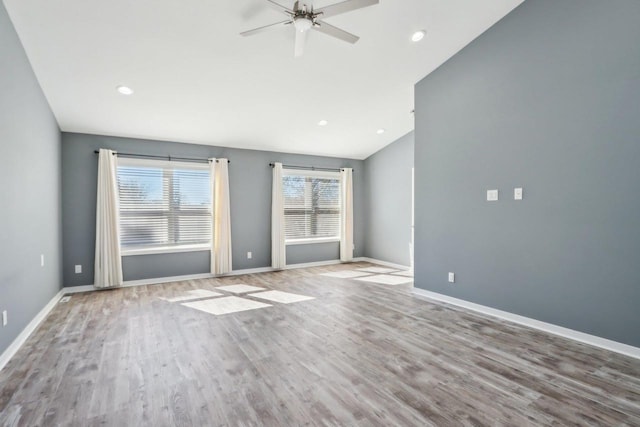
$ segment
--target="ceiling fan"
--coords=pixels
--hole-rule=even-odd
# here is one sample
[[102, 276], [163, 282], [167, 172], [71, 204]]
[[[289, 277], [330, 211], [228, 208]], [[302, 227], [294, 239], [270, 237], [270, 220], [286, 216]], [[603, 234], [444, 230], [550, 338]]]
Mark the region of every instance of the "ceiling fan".
[[300, 7], [300, 1], [296, 1], [292, 10], [272, 0], [266, 0], [272, 7], [289, 16], [289, 18], [283, 21], [239, 33], [243, 36], [248, 36], [289, 25], [292, 24], [295, 29], [295, 57], [299, 57], [303, 54], [307, 33], [312, 29], [347, 42], [353, 44], [359, 40], [359, 37], [345, 31], [320, 20], [320, 18], [326, 18], [369, 6], [379, 3], [379, 0], [348, 0], [315, 10], [312, 4], [312, 0], [308, 0], [309, 5], [303, 3]]

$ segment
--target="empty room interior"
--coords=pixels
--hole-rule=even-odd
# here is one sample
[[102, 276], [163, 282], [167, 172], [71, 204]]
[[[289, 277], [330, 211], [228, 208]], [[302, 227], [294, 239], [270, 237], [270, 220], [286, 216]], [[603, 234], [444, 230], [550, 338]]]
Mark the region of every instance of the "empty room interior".
[[89, 1], [1, 0], [0, 5], [0, 295], [0, 426], [640, 426], [640, 0], [385, 0]]

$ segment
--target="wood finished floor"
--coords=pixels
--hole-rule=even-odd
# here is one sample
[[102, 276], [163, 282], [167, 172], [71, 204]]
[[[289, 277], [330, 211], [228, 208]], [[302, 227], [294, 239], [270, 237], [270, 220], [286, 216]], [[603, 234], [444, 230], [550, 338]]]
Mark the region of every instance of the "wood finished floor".
[[[640, 361], [445, 305], [428, 302], [410, 295], [410, 285], [390, 286], [321, 276], [317, 273], [368, 266], [362, 263], [215, 279], [198, 280], [73, 295], [70, 302], [59, 304], [0, 374], [0, 426], [94, 426], [290, 426], [313, 425], [331, 426], [586, 425], [640, 425]], [[217, 316], [159, 299], [192, 290], [240, 283], [311, 296], [312, 300]]]

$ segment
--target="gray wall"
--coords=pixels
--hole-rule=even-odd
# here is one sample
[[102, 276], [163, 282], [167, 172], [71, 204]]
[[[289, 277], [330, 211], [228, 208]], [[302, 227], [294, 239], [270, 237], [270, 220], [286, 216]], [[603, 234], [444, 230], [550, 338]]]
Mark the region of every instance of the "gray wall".
[[365, 199], [365, 207], [367, 211], [365, 241], [365, 252], [367, 257], [409, 266], [410, 262], [410, 256], [409, 245], [411, 237], [411, 207], [412, 173], [414, 152], [414, 133], [410, 132], [366, 159], [364, 163]]
[[[416, 86], [416, 283], [418, 287], [633, 345], [640, 346], [640, 42], [640, 3], [636, 0], [528, 0]], [[486, 189], [500, 189], [500, 201], [486, 202]], [[524, 201], [513, 201], [513, 187], [524, 187]], [[456, 284], [447, 284], [448, 271], [456, 272]]]
[[[0, 2], [0, 145], [2, 149], [0, 160], [0, 244], [0, 311], [8, 310], [9, 324], [5, 327], [0, 326], [0, 354], [4, 351], [15, 338], [58, 291], [61, 284], [60, 183], [60, 132], [2, 2]], [[45, 266], [40, 266], [40, 254], [45, 255]]]
[[[271, 172], [270, 162], [279, 161], [288, 164], [328, 167], [354, 167], [354, 218], [355, 256], [362, 256], [364, 247], [364, 196], [363, 161], [226, 148], [201, 145], [67, 133], [62, 133], [62, 153], [63, 255], [64, 286], [89, 285], [93, 283], [93, 264], [95, 237], [95, 217], [97, 166], [97, 157], [93, 150], [100, 148], [108, 148], [131, 153], [193, 157], [228, 157], [231, 161], [229, 172], [232, 225], [233, 270], [271, 266], [270, 248]], [[209, 272], [209, 252], [191, 252], [190, 253], [132, 256], [123, 258], [124, 280], [131, 280], [203, 273]], [[287, 251], [287, 264], [339, 259], [339, 243], [288, 246]], [[74, 274], [74, 267], [77, 263], [83, 266], [81, 274]], [[248, 251], [252, 252], [252, 260], [245, 257]]]

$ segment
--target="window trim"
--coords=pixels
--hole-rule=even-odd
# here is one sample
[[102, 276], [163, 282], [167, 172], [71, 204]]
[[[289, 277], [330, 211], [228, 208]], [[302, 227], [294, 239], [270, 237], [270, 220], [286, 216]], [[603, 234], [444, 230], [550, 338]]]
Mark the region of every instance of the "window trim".
[[340, 172], [336, 171], [324, 171], [312, 170], [300, 169], [284, 168], [282, 176], [303, 176], [308, 177], [327, 178], [331, 178], [341, 180], [341, 176]]
[[194, 244], [188, 245], [184, 245], [149, 247], [130, 247], [126, 249], [121, 249], [121, 256], [128, 256], [147, 255], [158, 254], [177, 253], [190, 252], [211, 251], [211, 244]]
[[289, 239], [285, 240], [285, 245], [289, 246], [290, 245], [299, 245], [312, 244], [329, 243], [340, 242], [341, 238], [339, 237], [319, 237], [317, 238], [311, 238]]

